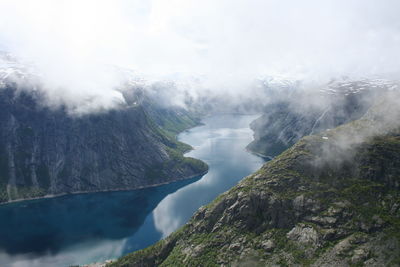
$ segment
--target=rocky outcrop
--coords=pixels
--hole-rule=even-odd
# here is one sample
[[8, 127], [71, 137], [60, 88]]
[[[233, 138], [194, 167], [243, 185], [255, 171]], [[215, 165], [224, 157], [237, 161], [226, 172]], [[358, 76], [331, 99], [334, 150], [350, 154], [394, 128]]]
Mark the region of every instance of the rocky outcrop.
[[[0, 202], [29, 198], [70, 193], [133, 189], [161, 184], [202, 174], [207, 170], [207, 166], [199, 160], [183, 157], [183, 153], [191, 147], [175, 140], [174, 133], [185, 128], [195, 125], [197, 121], [188, 119], [188, 114], [180, 112], [187, 117], [181, 120], [178, 111], [168, 110], [169, 118], [169, 129], [164, 129], [157, 124], [157, 118], [144, 108], [144, 104], [137, 103], [116, 109], [78, 116], [71, 116], [64, 107], [54, 108], [41, 105], [43, 96], [39, 91], [16, 90], [11, 84], [0, 90]], [[174, 123], [179, 123], [177, 131], [173, 132]]]
[[398, 266], [400, 262], [400, 131], [397, 120], [400, 116], [396, 101], [390, 101], [388, 97], [377, 104], [361, 119], [329, 131], [303, 138], [292, 147], [263, 166], [259, 171], [244, 179], [236, 186], [199, 210], [185, 226], [165, 239], [148, 248], [121, 258], [107, 266]]

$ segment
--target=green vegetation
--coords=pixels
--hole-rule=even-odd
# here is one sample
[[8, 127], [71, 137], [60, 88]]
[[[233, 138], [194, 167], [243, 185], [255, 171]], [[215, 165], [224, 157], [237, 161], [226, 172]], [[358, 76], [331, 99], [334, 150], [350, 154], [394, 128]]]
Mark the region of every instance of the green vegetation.
[[44, 196], [46, 193], [46, 191], [44, 189], [36, 187], [30, 186], [22, 186], [18, 187], [18, 198], [32, 198]]
[[200, 124], [200, 119], [189, 115], [189, 113], [181, 111], [179, 115], [167, 113], [160, 116], [160, 121], [159, 126], [164, 130], [171, 136], [174, 136], [187, 129], [196, 126]]
[[145, 171], [145, 176], [152, 181], [159, 179], [168, 175], [168, 173], [175, 173], [186, 169], [190, 169], [194, 173], [199, 175], [202, 174], [208, 170], [207, 164], [197, 159], [189, 157], [185, 157], [184, 154], [192, 149], [190, 145], [180, 142], [176, 138], [177, 133], [200, 124], [198, 120], [191, 117], [186, 113], [177, 116], [176, 114], [166, 113], [165, 116], [160, 116], [155, 119], [159, 119], [159, 123], [157, 125], [154, 120], [148, 117], [150, 125], [153, 131], [157, 133], [165, 146], [165, 150], [169, 156], [168, 160], [161, 163], [155, 163], [147, 167]]
[[[178, 141], [176, 136], [179, 132], [199, 124], [199, 120], [186, 111], [169, 108], [161, 108], [157, 105], [138, 105], [124, 110], [113, 110], [101, 112], [97, 114], [90, 114], [77, 118], [71, 118], [61, 112], [51, 111], [36, 110], [27, 116], [14, 116], [17, 121], [15, 129], [8, 129], [13, 134], [0, 145], [0, 202], [6, 202], [11, 200], [44, 196], [48, 194], [52, 179], [56, 180], [52, 189], [54, 194], [63, 193], [70, 190], [88, 191], [114, 188], [119, 189], [127, 184], [126, 179], [132, 178], [128, 189], [132, 189], [138, 186], [148, 186], [196, 176], [202, 174], [207, 171], [208, 165], [196, 159], [184, 157], [184, 153], [192, 150], [191, 146]], [[15, 181], [10, 181], [11, 175], [16, 177]], [[101, 179], [107, 180], [103, 188]], [[79, 185], [75, 187], [75, 180], [79, 180]], [[97, 174], [96, 183], [92, 180]], [[112, 186], [108, 185], [111, 180]], [[63, 181], [61, 185], [57, 183]]]
[[[282, 266], [318, 266], [322, 264], [361, 266], [369, 260], [376, 265], [392, 265], [397, 266], [400, 262], [400, 182], [400, 136], [397, 131], [384, 135], [366, 138], [350, 147], [339, 145], [340, 135], [358, 131], [365, 127], [365, 121], [351, 123], [329, 132], [329, 140], [321, 138], [321, 135], [306, 137], [277, 157], [263, 166], [259, 171], [244, 179], [236, 186], [199, 210], [188, 223], [177, 233], [150, 247], [117, 260], [109, 266], [153, 266], [149, 262], [155, 263], [160, 266], [215, 266], [235, 264], [239, 266], [249, 264], [255, 265], [276, 264]], [[178, 155], [172, 151], [167, 152], [179, 162]], [[160, 248], [165, 246], [169, 248], [160, 254]]]
[[176, 171], [183, 170], [187, 168], [191, 169], [193, 173], [201, 174], [207, 171], [208, 167], [205, 163], [200, 160], [194, 158], [188, 157], [184, 157], [180, 149], [175, 149], [168, 147], [166, 149], [170, 159], [161, 163], [156, 163], [146, 168], [145, 173], [146, 177], [153, 181], [162, 178], [166, 176], [170, 173]]

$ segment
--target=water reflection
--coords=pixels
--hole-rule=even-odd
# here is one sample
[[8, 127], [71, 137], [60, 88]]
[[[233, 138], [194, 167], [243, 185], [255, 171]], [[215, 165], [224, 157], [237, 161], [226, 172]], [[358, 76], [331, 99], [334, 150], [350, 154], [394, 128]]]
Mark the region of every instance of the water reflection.
[[165, 237], [187, 221], [199, 207], [212, 201], [216, 196], [232, 187], [245, 176], [257, 170], [262, 164], [263, 160], [245, 151], [246, 145], [252, 141], [252, 132], [247, 125], [256, 118], [253, 116], [245, 116], [225, 115], [212, 117], [205, 120], [205, 125], [191, 130], [180, 135], [180, 140], [190, 144], [196, 149], [188, 154], [188, 156], [198, 158], [210, 165], [209, 173], [205, 175], [202, 179], [183, 188], [165, 198], [161, 202], [152, 213], [156, 229]]
[[181, 134], [179, 138], [184, 142], [191, 144], [195, 149], [187, 155], [201, 159], [209, 165], [209, 173], [204, 176], [163, 186], [126, 192], [114, 192], [64, 196], [64, 197], [23, 202], [0, 206], [0, 266], [64, 266], [103, 261], [149, 246], [183, 225], [199, 207], [213, 200], [216, 196], [230, 188], [245, 176], [253, 172], [260, 167], [263, 160], [245, 151], [245, 147], [252, 139], [252, 132], [248, 126], [255, 116], [230, 115], [220, 115], [204, 119], [205, 125]]
[[95, 259], [102, 261], [113, 258], [117, 255], [122, 255], [123, 250], [125, 245], [126, 239], [120, 240], [100, 240], [84, 241], [81, 243], [66, 248], [58, 253], [53, 253], [49, 252], [43, 253], [40, 256], [34, 253], [18, 254], [13, 254], [5, 253], [4, 251], [0, 252], [0, 266], [15, 267], [23, 267], [64, 266], [69, 266], [80, 263], [85, 263], [94, 262]]
[[[63, 266], [101, 261], [121, 256], [125, 250], [127, 237], [134, 236], [137, 231], [143, 224], [147, 216], [165, 196], [174, 192], [178, 189], [199, 179], [200, 177], [192, 179], [157, 187], [125, 192], [114, 192], [74, 195], [16, 203], [0, 206], [0, 266]], [[151, 244], [145, 239], [137, 241], [137, 246], [142, 248]], [[159, 233], [155, 233], [158, 238], [162, 237]]]

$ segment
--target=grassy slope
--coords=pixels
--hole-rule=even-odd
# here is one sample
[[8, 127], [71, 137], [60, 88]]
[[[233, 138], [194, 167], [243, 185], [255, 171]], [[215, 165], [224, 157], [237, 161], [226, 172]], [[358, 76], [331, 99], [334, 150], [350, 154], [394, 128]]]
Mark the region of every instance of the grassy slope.
[[164, 175], [174, 169], [190, 168], [200, 175], [208, 170], [207, 164], [197, 159], [189, 157], [185, 157], [184, 154], [193, 148], [189, 145], [181, 142], [176, 139], [176, 134], [200, 124], [198, 118], [191, 117], [189, 113], [177, 114], [166, 113], [166, 117], [161, 114], [152, 114], [157, 117], [158, 124], [156, 124], [152, 118], [148, 117], [152, 130], [158, 134], [162, 140], [162, 143], [166, 145], [166, 150], [170, 157], [170, 160], [157, 165], [151, 166], [146, 170], [146, 176], [150, 179]]
[[[294, 146], [263, 166], [260, 170], [243, 180], [236, 186], [199, 210], [188, 223], [172, 235], [150, 247], [123, 257], [108, 266], [219, 266], [223, 265], [252, 266], [267, 266], [271, 265], [286, 266], [321, 266], [325, 264], [329, 266], [378, 266], [385, 265], [400, 266], [400, 189], [400, 136], [396, 130], [384, 135], [366, 138], [349, 148], [338, 145], [343, 132], [356, 133], [367, 126], [368, 122], [360, 120], [326, 133], [330, 140], [323, 139], [321, 135], [305, 137]], [[331, 158], [324, 160], [325, 149], [329, 149]]]
[[[165, 148], [170, 157], [168, 161], [150, 166], [146, 170], [146, 178], [151, 180], [157, 177], [167, 176], [170, 172], [177, 171], [184, 172], [189, 169], [195, 173], [202, 174], [208, 170], [208, 166], [203, 162], [197, 159], [186, 157], [183, 154], [192, 149], [190, 145], [177, 141], [176, 135], [183, 131], [199, 124], [199, 120], [187, 113], [183, 113], [179, 114], [171, 112], [164, 117], [160, 113], [158, 120], [160, 123], [156, 124], [154, 120], [150, 115], [147, 115], [148, 122], [153, 132], [157, 134], [160, 140], [165, 146]], [[18, 193], [11, 199], [32, 198], [45, 196], [49, 185], [49, 174], [46, 166], [39, 166], [36, 170], [37, 177], [40, 187], [28, 186], [17, 186]], [[8, 168], [8, 159], [5, 150], [0, 148], [0, 202], [4, 202], [8, 201], [7, 187], [7, 183], [9, 179]], [[22, 153], [15, 153], [18, 157], [26, 157], [25, 161], [31, 159]], [[30, 170], [27, 168], [27, 177], [30, 177]], [[11, 187], [11, 195], [16, 190]], [[26, 182], [29, 186], [30, 180]]]

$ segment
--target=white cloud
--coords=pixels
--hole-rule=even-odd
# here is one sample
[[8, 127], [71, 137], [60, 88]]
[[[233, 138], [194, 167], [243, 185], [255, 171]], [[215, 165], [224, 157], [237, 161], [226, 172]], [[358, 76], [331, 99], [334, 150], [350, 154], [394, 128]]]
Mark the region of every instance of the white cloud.
[[192, 75], [202, 74], [208, 79], [205, 83], [206, 87], [239, 89], [250, 80], [261, 74], [279, 74], [317, 79], [346, 74], [365, 76], [384, 73], [398, 74], [400, 60], [400, 21], [397, 11], [400, 7], [400, 3], [395, 0], [325, 0], [284, 1], [280, 0], [201, 0], [96, 0], [0, 0], [0, 47], [5, 47], [18, 56], [28, 59], [36, 63], [50, 88], [63, 88], [63, 94], [70, 98], [80, 98], [84, 95], [102, 94], [106, 99], [119, 83], [119, 79], [103, 65], [115, 65], [132, 68], [142, 75], [156, 79], [160, 79], [177, 72]]

